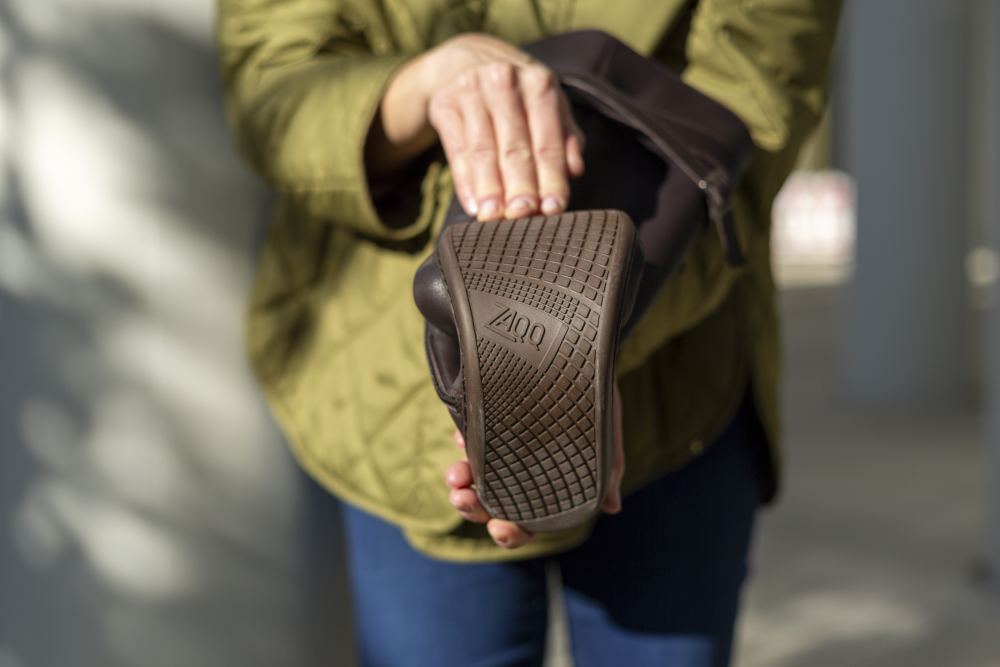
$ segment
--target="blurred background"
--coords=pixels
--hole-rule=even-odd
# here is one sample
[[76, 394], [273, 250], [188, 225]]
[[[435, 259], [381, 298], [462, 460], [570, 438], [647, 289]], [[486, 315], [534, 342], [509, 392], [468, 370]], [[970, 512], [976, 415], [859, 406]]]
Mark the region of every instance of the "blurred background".
[[[269, 197], [236, 159], [224, 127], [211, 36], [211, 0], [0, 0], [0, 667], [222, 667], [352, 665], [355, 660], [335, 501], [299, 474], [268, 416], [246, 368], [242, 348], [242, 309]], [[1000, 238], [1000, 3], [995, 0], [848, 0], [835, 67], [832, 109], [776, 204], [774, 248], [785, 325], [787, 480], [782, 501], [762, 517], [737, 651], [739, 667], [844, 666], [999, 667], [1000, 663], [1000, 313], [996, 303]], [[565, 665], [562, 628], [555, 617], [550, 664]]]

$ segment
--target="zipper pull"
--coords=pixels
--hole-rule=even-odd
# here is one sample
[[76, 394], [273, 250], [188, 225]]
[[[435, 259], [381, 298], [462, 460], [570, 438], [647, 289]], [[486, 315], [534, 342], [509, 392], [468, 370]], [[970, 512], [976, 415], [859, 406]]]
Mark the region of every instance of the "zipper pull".
[[715, 227], [720, 239], [726, 261], [732, 266], [741, 266], [747, 263], [737, 235], [731, 213], [731, 208], [728, 196], [728, 184], [724, 173], [720, 169], [715, 169], [708, 176], [698, 181], [697, 186], [705, 193], [709, 218]]

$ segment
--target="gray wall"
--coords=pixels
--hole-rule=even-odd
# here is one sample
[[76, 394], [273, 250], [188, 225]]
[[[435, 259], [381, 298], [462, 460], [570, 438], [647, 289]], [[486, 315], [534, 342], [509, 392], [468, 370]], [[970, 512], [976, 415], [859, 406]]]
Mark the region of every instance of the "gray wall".
[[843, 165], [857, 181], [857, 243], [846, 340], [845, 373], [849, 392], [857, 399], [877, 405], [930, 405], [959, 401], [968, 397], [970, 329], [965, 260], [970, 238], [969, 182], [971, 65], [973, 56], [970, 46], [973, 3], [932, 0], [881, 0], [849, 2], [844, 13], [840, 89]]
[[300, 475], [267, 416], [244, 363], [241, 314], [267, 201], [264, 193], [235, 157], [224, 128], [210, 35], [212, 3], [207, 0], [110, 0], [82, 3], [69, 0], [0, 0], [0, 419], [0, 667], [233, 666], [352, 664], [334, 503]]

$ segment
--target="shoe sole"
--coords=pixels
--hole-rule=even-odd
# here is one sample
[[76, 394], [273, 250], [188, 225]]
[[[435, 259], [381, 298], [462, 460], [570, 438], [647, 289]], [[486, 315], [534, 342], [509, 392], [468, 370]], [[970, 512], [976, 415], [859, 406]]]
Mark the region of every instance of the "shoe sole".
[[634, 228], [626, 213], [601, 210], [482, 223], [460, 223], [447, 226], [441, 234], [437, 255], [451, 300], [458, 331], [463, 368], [466, 447], [479, 499], [490, 516], [507, 519], [535, 532], [576, 526], [598, 513], [610, 475], [613, 451], [612, 394], [615, 352], [622, 315], [624, 286], [634, 263]]

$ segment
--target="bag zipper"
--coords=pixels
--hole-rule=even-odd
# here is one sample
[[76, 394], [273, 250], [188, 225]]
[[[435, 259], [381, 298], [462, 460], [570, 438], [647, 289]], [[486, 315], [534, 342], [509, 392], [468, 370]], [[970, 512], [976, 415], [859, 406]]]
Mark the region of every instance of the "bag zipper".
[[726, 171], [706, 155], [704, 159], [714, 166], [707, 174], [702, 174], [673, 146], [659, 133], [654, 130], [654, 125], [618, 91], [586, 73], [562, 71], [558, 73], [561, 82], [583, 94], [609, 114], [647, 136], [666, 158], [672, 162], [704, 193], [709, 217], [719, 236], [725, 258], [730, 265], [737, 266], [745, 263], [745, 256], [742, 251], [731, 214], [731, 203], [728, 195], [730, 184]]

